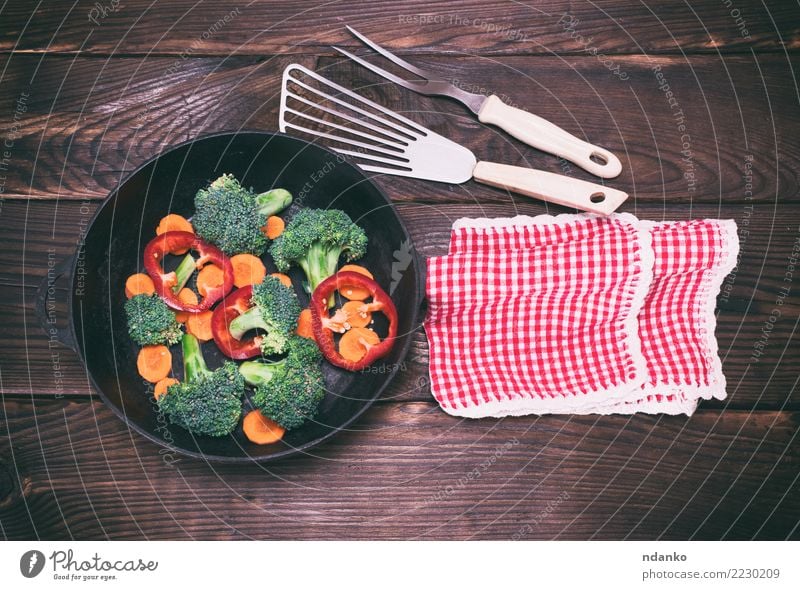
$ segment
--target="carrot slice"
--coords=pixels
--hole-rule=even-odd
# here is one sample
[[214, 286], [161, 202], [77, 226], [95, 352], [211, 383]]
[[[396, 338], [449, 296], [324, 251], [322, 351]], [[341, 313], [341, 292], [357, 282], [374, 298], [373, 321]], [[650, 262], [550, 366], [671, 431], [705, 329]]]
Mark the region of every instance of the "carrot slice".
[[156, 229], [157, 236], [169, 231], [183, 231], [193, 233], [195, 232], [190, 222], [182, 216], [177, 214], [169, 214], [161, 219]]
[[125, 284], [125, 294], [128, 299], [140, 294], [151, 295], [155, 293], [155, 289], [153, 281], [147, 274], [141, 273], [137, 273], [128, 277]]
[[341, 338], [339, 342], [339, 352], [342, 357], [351, 362], [357, 362], [363, 358], [369, 347], [376, 345], [380, 342], [379, 336], [371, 329], [361, 327], [359, 328], [353, 328], [345, 333]]
[[[177, 214], [169, 214], [161, 219], [156, 229], [157, 236], [169, 231], [183, 231], [193, 233], [195, 232], [190, 222], [182, 216]], [[181, 255], [186, 253], [189, 249], [182, 249], [173, 251], [172, 254]]]
[[172, 362], [172, 357], [168, 348], [163, 345], [149, 345], [141, 348], [137, 360], [137, 368], [140, 375], [146, 380], [152, 383], [156, 383], [168, 376], [171, 370]]
[[202, 342], [210, 341], [213, 337], [211, 325], [211, 319], [214, 311], [208, 310], [202, 312], [189, 314], [186, 324], [187, 333], [188, 332], [193, 335]]
[[285, 227], [285, 222], [280, 216], [269, 216], [265, 224], [262, 228], [262, 232], [270, 239], [273, 240], [280, 236], [283, 232]]
[[[180, 302], [197, 305], [198, 301], [198, 297], [190, 288], [183, 288], [178, 294], [178, 298]], [[187, 312], [177, 311], [175, 314], [176, 320], [180, 323], [185, 323], [188, 319], [191, 313]]]
[[277, 273], [272, 273], [270, 276], [277, 278], [281, 281], [281, 283], [287, 287], [291, 288], [292, 284], [291, 280], [289, 276], [285, 274], [275, 272]]
[[341, 271], [356, 272], [364, 275], [369, 278], [374, 280], [374, 276], [369, 270], [362, 266], [353, 264], [348, 264], [343, 266], [338, 270]]
[[347, 323], [353, 328], [363, 328], [369, 325], [372, 320], [372, 315], [368, 310], [363, 317], [359, 310], [364, 305], [363, 301], [353, 300], [354, 301], [349, 301], [342, 306], [342, 308], [347, 314]]
[[168, 377], [158, 381], [155, 385], [154, 392], [154, 396], [157, 401], [161, 396], [166, 394], [169, 386], [177, 384], [179, 380], [172, 378]]
[[263, 282], [266, 273], [266, 269], [262, 261], [257, 257], [251, 254], [246, 253], [234, 255], [230, 259], [233, 267], [234, 275], [234, 285], [238, 288]]
[[[370, 295], [369, 291], [355, 287], [345, 286], [340, 291], [341, 295], [350, 300], [358, 301], [362, 301], [369, 297]], [[372, 273], [363, 266], [353, 264], [349, 264], [341, 267], [338, 271], [343, 271], [356, 272], [364, 275], [374, 280]]]
[[223, 271], [217, 266], [213, 264], [208, 264], [199, 271], [196, 281], [197, 289], [198, 293], [204, 297], [208, 295], [208, 290], [221, 286], [223, 283]]
[[275, 422], [262, 414], [259, 410], [251, 410], [245, 417], [243, 421], [243, 429], [244, 433], [249, 440], [256, 444], [269, 444], [277, 442], [284, 436], [285, 429]]
[[314, 335], [313, 331], [311, 310], [307, 308], [302, 310], [298, 318], [298, 322], [296, 330], [296, 334], [302, 337], [314, 340]]

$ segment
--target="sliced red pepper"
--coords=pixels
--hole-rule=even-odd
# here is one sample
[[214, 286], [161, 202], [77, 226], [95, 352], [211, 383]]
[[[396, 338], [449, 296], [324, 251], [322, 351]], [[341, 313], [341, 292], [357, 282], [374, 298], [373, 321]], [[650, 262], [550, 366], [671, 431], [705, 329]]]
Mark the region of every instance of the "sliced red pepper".
[[253, 337], [246, 340], [238, 340], [231, 335], [229, 328], [231, 322], [251, 307], [250, 301], [252, 296], [252, 284], [238, 289], [226, 296], [223, 301], [213, 312], [211, 323], [212, 334], [215, 342], [223, 354], [235, 360], [240, 360], [252, 358], [261, 355], [261, 351], [257, 337]]
[[[389, 295], [373, 280], [359, 273], [348, 271], [341, 271], [324, 280], [313, 292], [310, 305], [314, 335], [319, 348], [327, 360], [336, 366], [352, 371], [362, 370], [377, 360], [386, 356], [393, 347], [397, 332], [397, 311]], [[324, 319], [328, 318], [328, 302], [331, 294], [346, 287], [354, 287], [364, 289], [370, 293], [373, 301], [367, 304], [370, 311], [379, 311], [385, 314], [389, 322], [388, 334], [379, 344], [369, 347], [365, 355], [357, 362], [350, 361], [341, 356], [336, 348], [333, 331], [324, 325]]]
[[[195, 313], [208, 310], [233, 288], [233, 268], [229, 259], [222, 251], [191, 232], [171, 231], [157, 236], [147, 244], [144, 253], [144, 267], [154, 283], [156, 291], [171, 308], [181, 311]], [[177, 280], [174, 272], [164, 272], [162, 265], [163, 258], [170, 253], [186, 252], [188, 250], [195, 250], [199, 255], [196, 264], [198, 269], [208, 263], [213, 263], [221, 269], [223, 274], [223, 282], [221, 286], [208, 289], [205, 297], [196, 304], [180, 301], [173, 289]]]

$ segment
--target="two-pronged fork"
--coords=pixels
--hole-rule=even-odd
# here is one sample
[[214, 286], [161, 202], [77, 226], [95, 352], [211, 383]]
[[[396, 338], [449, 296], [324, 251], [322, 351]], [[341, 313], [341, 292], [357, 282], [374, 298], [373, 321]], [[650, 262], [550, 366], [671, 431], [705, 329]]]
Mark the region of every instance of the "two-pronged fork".
[[621, 172], [621, 163], [615, 155], [606, 149], [591, 144], [576, 137], [552, 123], [531, 113], [506, 104], [496, 95], [489, 96], [467, 92], [433, 73], [417, 67], [400, 58], [348, 26], [348, 30], [361, 41], [386, 58], [418, 77], [420, 81], [405, 80], [339, 47], [333, 48], [373, 72], [405, 88], [424, 95], [446, 96], [459, 101], [476, 114], [481, 122], [496, 125], [518, 139], [533, 147], [566, 159], [602, 178], [614, 178]]

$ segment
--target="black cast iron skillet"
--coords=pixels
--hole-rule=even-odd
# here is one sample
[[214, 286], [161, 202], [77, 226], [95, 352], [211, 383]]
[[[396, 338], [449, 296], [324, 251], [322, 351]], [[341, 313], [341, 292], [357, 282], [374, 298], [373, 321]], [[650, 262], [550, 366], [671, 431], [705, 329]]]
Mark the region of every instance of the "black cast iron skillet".
[[[423, 291], [419, 262], [405, 228], [385, 194], [360, 169], [322, 147], [278, 133], [242, 132], [207, 136], [175, 147], [145, 164], [123, 181], [99, 208], [87, 228], [83, 244], [73, 257], [60, 263], [55, 272], [68, 278], [68, 327], [57, 332], [60, 341], [80, 354], [94, 387], [106, 404], [129, 426], [152, 441], [187, 455], [214, 461], [243, 462], [272, 460], [308, 449], [350, 425], [382, 392], [403, 363], [416, 323]], [[157, 412], [150, 385], [143, 381], [136, 370], [137, 347], [128, 337], [124, 311], [124, 281], [131, 273], [143, 271], [141, 257], [145, 244], [152, 238], [158, 221], [169, 212], [191, 216], [195, 192], [223, 173], [231, 173], [260, 192], [279, 186], [291, 191], [295, 200], [289, 214], [299, 206], [342, 209], [368, 233], [368, 254], [359, 262], [373, 271], [376, 281], [390, 292], [399, 312], [398, 339], [389, 357], [365, 372], [351, 373], [325, 364], [327, 392], [316, 420], [286, 434], [282, 442], [269, 445], [250, 444], [239, 427], [229, 438], [199, 437], [170, 424]], [[47, 331], [45, 306], [48, 284], [45, 279], [37, 295], [37, 315]], [[212, 369], [225, 360], [212, 342], [204, 344], [204, 354]], [[180, 345], [172, 346], [174, 374], [182, 376]], [[303, 305], [309, 298], [300, 288], [301, 271], [295, 269], [290, 273]], [[266, 256], [268, 273], [276, 270]]]

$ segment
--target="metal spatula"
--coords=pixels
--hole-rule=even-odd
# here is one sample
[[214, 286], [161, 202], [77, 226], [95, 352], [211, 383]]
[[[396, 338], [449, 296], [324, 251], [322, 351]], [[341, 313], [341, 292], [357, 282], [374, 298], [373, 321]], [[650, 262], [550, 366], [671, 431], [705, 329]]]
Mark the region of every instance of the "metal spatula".
[[284, 70], [279, 120], [280, 132], [296, 131], [322, 138], [337, 152], [354, 157], [362, 170], [449, 183], [463, 183], [472, 178], [479, 182], [568, 207], [605, 215], [612, 213], [628, 198], [627, 193], [597, 184], [543, 171], [489, 162], [478, 162], [470, 150], [299, 65], [293, 63]]

